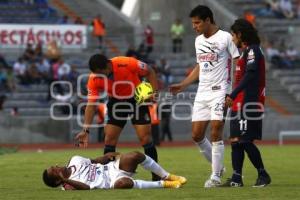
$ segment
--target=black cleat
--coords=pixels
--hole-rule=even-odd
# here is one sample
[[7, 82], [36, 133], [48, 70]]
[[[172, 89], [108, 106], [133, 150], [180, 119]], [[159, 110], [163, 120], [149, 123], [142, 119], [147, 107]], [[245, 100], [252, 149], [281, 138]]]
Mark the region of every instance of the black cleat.
[[264, 187], [270, 184], [271, 182], [271, 178], [268, 174], [264, 176], [262, 176], [260, 175], [257, 179], [255, 185], [254, 183], [253, 187]]
[[226, 182], [219, 187], [243, 187], [244, 185], [242, 181], [238, 182], [233, 181], [231, 178], [228, 178]]

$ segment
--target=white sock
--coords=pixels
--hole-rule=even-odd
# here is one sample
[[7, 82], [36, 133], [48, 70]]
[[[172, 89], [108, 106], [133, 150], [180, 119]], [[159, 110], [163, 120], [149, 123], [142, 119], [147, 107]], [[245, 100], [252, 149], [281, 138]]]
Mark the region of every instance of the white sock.
[[212, 142], [212, 176], [211, 178], [215, 177], [215, 178], [219, 177], [220, 179], [220, 173], [223, 168], [224, 154], [224, 144], [222, 140], [217, 142]]
[[137, 180], [133, 180], [134, 184], [133, 188], [141, 189], [154, 188], [163, 188], [163, 186], [162, 181], [151, 181]]
[[167, 177], [170, 174], [167, 172], [157, 163], [150, 157], [146, 155], [145, 154], [146, 159], [140, 164], [144, 169], [152, 172], [157, 175], [163, 179]]
[[202, 141], [196, 143], [198, 146], [200, 150], [200, 151], [208, 161], [209, 162], [211, 163], [212, 161], [212, 146], [209, 140], [205, 137], [204, 138]]

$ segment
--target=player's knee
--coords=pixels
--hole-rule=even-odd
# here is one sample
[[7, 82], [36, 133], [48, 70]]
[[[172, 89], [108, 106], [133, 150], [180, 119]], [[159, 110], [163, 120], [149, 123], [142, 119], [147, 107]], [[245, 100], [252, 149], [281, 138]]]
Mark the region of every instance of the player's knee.
[[201, 134], [203, 133], [201, 131], [193, 130], [192, 133], [192, 138], [194, 142], [199, 142], [203, 140], [205, 136], [205, 134]]
[[114, 188], [117, 189], [128, 189], [133, 188], [134, 184], [132, 179], [124, 177], [119, 179], [114, 183]]
[[212, 127], [211, 132], [211, 140], [213, 141], [217, 141], [222, 140], [222, 127], [224, 126], [220, 125], [216, 125]]
[[140, 163], [144, 161], [145, 159], [145, 155], [143, 153], [136, 151], [130, 153], [131, 155], [129, 156], [131, 156], [133, 160], [137, 161], [137, 163]]

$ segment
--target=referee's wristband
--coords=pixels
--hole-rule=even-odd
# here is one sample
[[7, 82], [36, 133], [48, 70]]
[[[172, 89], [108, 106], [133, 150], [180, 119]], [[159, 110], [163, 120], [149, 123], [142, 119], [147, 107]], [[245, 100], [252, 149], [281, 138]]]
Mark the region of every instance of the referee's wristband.
[[83, 133], [84, 132], [88, 134], [91, 132], [87, 129], [83, 129]]

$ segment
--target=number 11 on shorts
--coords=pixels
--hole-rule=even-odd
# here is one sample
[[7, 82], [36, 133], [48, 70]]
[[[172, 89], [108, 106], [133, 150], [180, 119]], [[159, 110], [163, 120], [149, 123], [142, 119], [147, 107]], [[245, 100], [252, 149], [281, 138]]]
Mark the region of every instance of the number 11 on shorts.
[[242, 131], [246, 131], [247, 129], [247, 120], [241, 120], [239, 121], [240, 127], [241, 132]]

